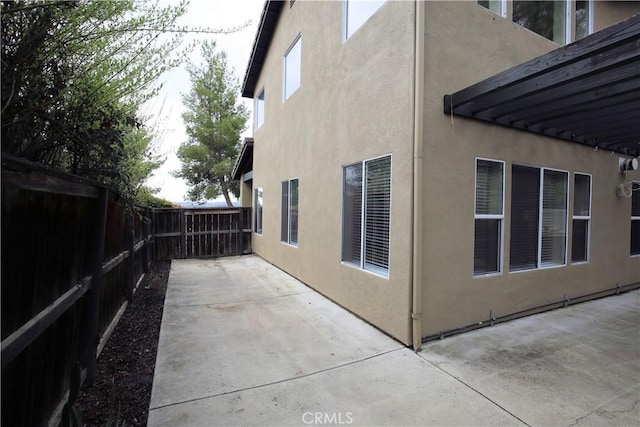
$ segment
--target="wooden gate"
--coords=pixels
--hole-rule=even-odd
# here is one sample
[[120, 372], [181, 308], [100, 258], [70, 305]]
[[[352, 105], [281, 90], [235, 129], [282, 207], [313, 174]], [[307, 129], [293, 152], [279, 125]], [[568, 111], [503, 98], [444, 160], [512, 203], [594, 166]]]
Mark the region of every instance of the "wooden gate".
[[246, 254], [251, 253], [251, 208], [207, 208], [201, 209], [155, 209], [153, 214], [155, 259], [195, 258], [202, 257], [214, 257]]

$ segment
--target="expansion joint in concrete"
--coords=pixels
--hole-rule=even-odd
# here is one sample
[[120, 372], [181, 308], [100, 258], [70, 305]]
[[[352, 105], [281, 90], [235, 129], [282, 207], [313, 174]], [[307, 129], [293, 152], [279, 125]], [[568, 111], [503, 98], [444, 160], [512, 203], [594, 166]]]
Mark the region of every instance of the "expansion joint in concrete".
[[396, 348], [359, 359], [306, 374], [300, 375], [264, 384], [249, 387], [241, 388], [225, 392], [195, 398], [149, 408], [150, 412], [151, 411], [168, 407], [205, 400], [256, 389], [259, 389], [275, 385], [297, 380], [310, 377], [332, 371], [363, 362], [382, 356], [405, 349], [405, 346]]

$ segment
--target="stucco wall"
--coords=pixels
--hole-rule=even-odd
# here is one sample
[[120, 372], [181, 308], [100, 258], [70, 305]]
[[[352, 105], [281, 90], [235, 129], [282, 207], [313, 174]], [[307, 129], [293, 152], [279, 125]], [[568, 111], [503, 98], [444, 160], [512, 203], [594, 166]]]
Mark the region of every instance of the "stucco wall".
[[[443, 114], [442, 97], [558, 47], [553, 43], [471, 2], [426, 2], [425, 109], [424, 253], [423, 337], [488, 319], [490, 309], [496, 317], [547, 303], [561, 301], [565, 293], [569, 298], [640, 280], [640, 257], [629, 257], [630, 237], [630, 199], [617, 197], [614, 189], [624, 178], [618, 171], [618, 155], [522, 132]], [[509, 273], [511, 184], [511, 168], [513, 163], [569, 170], [569, 234], [566, 266]], [[503, 272], [497, 276], [473, 278], [475, 161], [476, 156], [505, 161], [505, 202]], [[592, 173], [592, 213], [590, 262], [571, 265], [571, 223], [573, 192], [573, 172]], [[606, 15], [615, 22], [622, 18], [618, 9], [597, 19], [601, 26]], [[638, 179], [636, 173], [626, 177]]]
[[[256, 88], [256, 94], [265, 87], [265, 120], [263, 125], [254, 131], [254, 188], [264, 188], [263, 235], [254, 234], [252, 243], [254, 252], [400, 340], [409, 343], [411, 216], [414, 18], [414, 4], [410, 2], [387, 2], [345, 43], [342, 39], [342, 2], [302, 2], [298, 1], [290, 8], [286, 2]], [[341, 212], [342, 166], [387, 154], [392, 154], [392, 179], [390, 273], [387, 279], [341, 263]], [[295, 248], [280, 242], [281, 181], [299, 178], [299, 244]], [[300, 32], [302, 36], [302, 58], [301, 87], [283, 103], [283, 55]]]
[[244, 181], [244, 175], [241, 176], [240, 183], [240, 194], [238, 200], [240, 207], [251, 207], [253, 203], [252, 186], [252, 180]]

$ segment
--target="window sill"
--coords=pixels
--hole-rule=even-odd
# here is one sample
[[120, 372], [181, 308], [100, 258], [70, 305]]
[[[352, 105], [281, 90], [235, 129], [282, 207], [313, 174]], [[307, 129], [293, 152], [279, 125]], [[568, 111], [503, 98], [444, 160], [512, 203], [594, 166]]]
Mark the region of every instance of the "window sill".
[[388, 273], [384, 275], [378, 272], [371, 270], [365, 269], [357, 265], [348, 262], [342, 261], [341, 260], [341, 264], [350, 268], [369, 274], [388, 280], [389, 280], [389, 276]]
[[565, 264], [557, 265], [551, 265], [543, 266], [527, 269], [513, 271], [509, 271], [510, 274], [515, 274], [519, 273], [536, 271], [543, 270], [547, 270], [565, 267], [567, 266], [566, 262]]
[[503, 275], [503, 273], [501, 272], [496, 272], [492, 273], [488, 273], [475, 275], [474, 273], [473, 278], [474, 279], [481, 279], [485, 278], [498, 277]]

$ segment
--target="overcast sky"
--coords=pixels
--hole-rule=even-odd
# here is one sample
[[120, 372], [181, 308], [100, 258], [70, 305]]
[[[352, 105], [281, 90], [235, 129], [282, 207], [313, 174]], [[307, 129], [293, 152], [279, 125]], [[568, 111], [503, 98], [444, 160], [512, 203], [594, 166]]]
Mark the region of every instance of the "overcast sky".
[[[251, 51], [264, 0], [191, 0], [188, 11], [177, 24], [191, 27], [232, 28], [251, 20], [251, 25], [236, 33], [225, 35], [187, 35], [185, 43], [193, 37], [215, 39], [218, 49], [226, 52], [228, 64], [233, 69], [238, 80], [242, 82]], [[142, 113], [160, 122], [164, 131], [161, 141], [161, 150], [166, 156], [167, 160], [148, 182], [150, 186], [160, 188], [159, 197], [175, 202], [184, 201], [187, 187], [183, 180], [172, 177], [170, 172], [179, 169], [180, 163], [175, 153], [181, 143], [187, 140], [181, 115], [184, 110], [181, 94], [189, 91], [190, 83], [185, 67], [181, 67], [172, 70], [163, 76], [164, 87], [159, 96], [148, 105]], [[200, 59], [199, 48], [193, 51], [191, 60], [197, 63]], [[242, 99], [248, 109], [252, 110], [251, 100]], [[161, 3], [177, 3], [179, 0], [165, 0]], [[242, 136], [251, 136], [251, 127]], [[250, 119], [246, 126], [250, 126]]]

